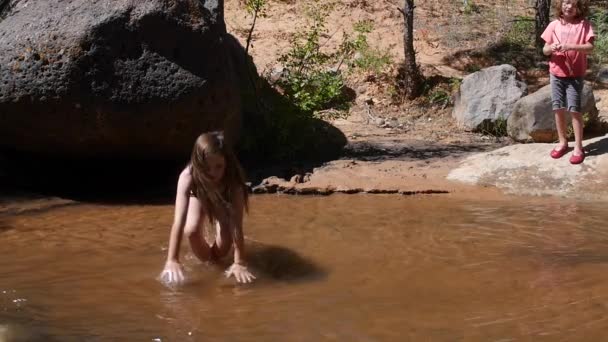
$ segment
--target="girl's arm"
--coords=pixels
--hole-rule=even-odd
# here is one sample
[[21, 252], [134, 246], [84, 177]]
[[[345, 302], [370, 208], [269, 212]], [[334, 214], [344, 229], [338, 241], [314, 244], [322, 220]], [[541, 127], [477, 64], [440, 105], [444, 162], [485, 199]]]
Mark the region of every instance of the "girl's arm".
[[233, 202], [232, 225], [233, 229], [234, 261], [233, 263], [225, 273], [227, 277], [234, 276], [238, 282], [245, 283], [250, 283], [256, 278], [249, 270], [246, 265], [244, 243], [244, 238], [242, 226], [244, 209], [245, 205], [244, 189], [239, 189], [235, 194]]
[[243, 225], [243, 217], [245, 204], [243, 189], [239, 189], [236, 193], [234, 197], [233, 206], [233, 231], [234, 255], [234, 264], [246, 265], [245, 254], [244, 242]]
[[174, 219], [171, 230], [168, 250], [167, 261], [179, 262], [179, 253], [186, 217], [189, 200], [189, 193], [191, 185], [191, 176], [188, 167], [182, 171], [179, 177], [177, 186], [175, 208]]
[[542, 50], [544, 55], [548, 56], [551, 55], [554, 49], [551, 44], [546, 43], [545, 44]]
[[171, 285], [183, 283], [185, 279], [179, 259], [179, 253], [187, 211], [189, 200], [189, 194], [191, 183], [191, 176], [188, 167], [182, 171], [179, 177], [177, 187], [174, 220], [171, 230], [167, 258], [164, 268], [159, 277], [160, 281], [166, 284]]
[[594, 50], [593, 40], [584, 44], [564, 44], [562, 45], [562, 49], [563, 51], [567, 51], [572, 50], [585, 53], [587, 54]]

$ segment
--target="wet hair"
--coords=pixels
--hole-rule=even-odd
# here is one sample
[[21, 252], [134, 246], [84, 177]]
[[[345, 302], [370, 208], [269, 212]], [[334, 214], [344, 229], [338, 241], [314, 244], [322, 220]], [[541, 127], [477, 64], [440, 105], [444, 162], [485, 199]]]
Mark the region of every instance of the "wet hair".
[[[244, 205], [246, 210], [248, 206], [248, 193], [243, 170], [231, 148], [225, 143], [223, 132], [218, 131], [201, 134], [196, 140], [191, 154], [190, 167], [190, 172], [192, 176], [192, 181], [191, 192], [201, 203], [209, 221], [212, 222], [221, 216], [229, 213], [232, 207], [234, 197], [238, 192], [242, 192], [244, 199]], [[208, 156], [214, 154], [223, 156], [225, 160], [225, 168], [223, 177], [221, 178], [219, 186], [211, 181], [207, 172], [208, 168]]]
[[[576, 1], [577, 17], [575, 17], [579, 19], [586, 18], [589, 13], [589, 0], [574, 0]], [[554, 2], [554, 8], [555, 16], [558, 18], [563, 18], [562, 5], [564, 1], [565, 0], [558, 0]]]

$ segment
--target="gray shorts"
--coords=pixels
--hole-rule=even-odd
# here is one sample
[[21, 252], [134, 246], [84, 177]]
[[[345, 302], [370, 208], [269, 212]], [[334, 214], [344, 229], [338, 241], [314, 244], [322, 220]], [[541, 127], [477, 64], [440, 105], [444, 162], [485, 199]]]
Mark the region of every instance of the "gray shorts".
[[581, 98], [584, 81], [583, 77], [560, 77], [550, 74], [551, 93], [552, 105], [552, 110], [566, 109], [570, 112], [574, 112], [581, 113]]

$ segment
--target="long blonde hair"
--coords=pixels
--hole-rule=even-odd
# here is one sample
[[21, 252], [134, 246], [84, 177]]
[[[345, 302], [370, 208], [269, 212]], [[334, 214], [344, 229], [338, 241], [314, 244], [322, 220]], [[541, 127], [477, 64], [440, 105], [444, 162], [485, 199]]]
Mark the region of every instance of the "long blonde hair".
[[[190, 172], [192, 176], [192, 182], [191, 191], [202, 204], [204, 210], [210, 222], [212, 222], [220, 217], [230, 213], [236, 192], [242, 192], [244, 199], [244, 209], [248, 209], [248, 193], [243, 170], [231, 148], [225, 143], [223, 132], [218, 132], [202, 133], [197, 139], [192, 150], [190, 164]], [[223, 177], [221, 179], [219, 186], [212, 182], [207, 173], [208, 168], [207, 159], [210, 154], [218, 154], [224, 157], [225, 161], [225, 168]]]

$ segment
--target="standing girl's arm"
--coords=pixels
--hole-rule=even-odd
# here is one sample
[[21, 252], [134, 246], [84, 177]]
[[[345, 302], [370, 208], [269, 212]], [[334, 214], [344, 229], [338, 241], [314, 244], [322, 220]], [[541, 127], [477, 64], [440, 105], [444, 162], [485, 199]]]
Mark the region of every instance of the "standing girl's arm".
[[592, 52], [594, 48], [593, 41], [593, 40], [590, 41], [583, 44], [563, 44], [562, 47], [562, 51], [568, 51], [572, 50], [585, 53], [588, 54]]
[[179, 177], [177, 186], [174, 219], [172, 226], [170, 235], [167, 259], [164, 269], [160, 276], [161, 280], [171, 283], [181, 283], [184, 279], [183, 273], [179, 259], [179, 252], [186, 218], [189, 199], [189, 193], [192, 180], [188, 166], [182, 172]]
[[242, 192], [246, 191], [243, 188], [236, 190], [233, 202], [233, 210], [232, 214], [233, 216], [230, 220], [233, 231], [232, 232], [234, 251], [234, 259], [233, 264], [226, 272], [227, 277], [234, 275], [238, 282], [243, 282], [247, 283], [251, 282], [256, 278], [248, 269], [246, 265], [243, 228], [243, 217], [245, 205], [245, 194]]

